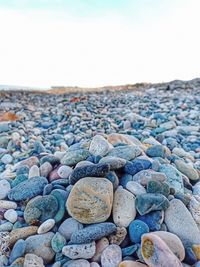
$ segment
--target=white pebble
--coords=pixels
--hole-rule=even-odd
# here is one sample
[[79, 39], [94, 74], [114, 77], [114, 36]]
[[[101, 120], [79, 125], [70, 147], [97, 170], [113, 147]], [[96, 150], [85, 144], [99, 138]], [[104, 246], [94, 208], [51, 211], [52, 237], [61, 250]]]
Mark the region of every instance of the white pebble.
[[1, 180], [0, 181], [0, 200], [4, 199], [4, 197], [5, 199], [7, 195], [11, 189], [10, 183], [5, 179]]
[[40, 171], [38, 166], [36, 165], [34, 165], [30, 168], [29, 173], [29, 177], [27, 178], [32, 178], [38, 176], [40, 176]]
[[48, 232], [53, 228], [55, 224], [55, 220], [53, 219], [49, 219], [47, 220], [40, 225], [37, 231], [38, 234], [43, 234]]
[[17, 217], [18, 217], [17, 213], [14, 209], [11, 209], [7, 210], [4, 214], [4, 218], [9, 221], [9, 222], [14, 223], [17, 221]]

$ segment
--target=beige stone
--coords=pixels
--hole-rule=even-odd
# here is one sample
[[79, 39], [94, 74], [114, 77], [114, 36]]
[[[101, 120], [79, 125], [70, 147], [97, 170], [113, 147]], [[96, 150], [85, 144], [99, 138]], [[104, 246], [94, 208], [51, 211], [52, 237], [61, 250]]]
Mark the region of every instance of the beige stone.
[[122, 262], [119, 264], [119, 267], [147, 267], [147, 265], [139, 262], [127, 260]]
[[15, 229], [10, 232], [10, 243], [13, 244], [18, 240], [20, 239], [24, 239], [28, 237], [37, 233], [37, 231], [38, 227], [36, 226], [27, 226], [29, 227], [17, 228]]
[[43, 259], [34, 254], [29, 253], [25, 255], [24, 266], [25, 267], [45, 267], [43, 263]]

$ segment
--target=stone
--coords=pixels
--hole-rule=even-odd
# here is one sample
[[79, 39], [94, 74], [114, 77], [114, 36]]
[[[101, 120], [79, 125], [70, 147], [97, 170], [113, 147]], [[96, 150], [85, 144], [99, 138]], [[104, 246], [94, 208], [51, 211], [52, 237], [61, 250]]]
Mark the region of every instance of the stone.
[[55, 220], [53, 219], [49, 219], [45, 221], [39, 226], [39, 227], [37, 231], [38, 234], [43, 234], [48, 232], [53, 228], [55, 224]]
[[132, 246], [122, 248], [122, 257], [125, 258], [126, 256], [130, 256], [134, 254], [138, 249], [138, 244], [133, 244], [135, 245], [130, 245]]
[[32, 253], [36, 255], [37, 256], [42, 258], [44, 262], [44, 264], [50, 263], [53, 260], [55, 253], [51, 247], [51, 239], [52, 239], [54, 235], [52, 232], [50, 232], [40, 235], [33, 235], [29, 237], [25, 240], [26, 244], [26, 253]]
[[157, 236], [152, 233], [148, 233], [143, 235], [142, 238], [141, 250], [143, 258], [145, 262], [148, 266], [157, 267], [155, 266], [172, 267], [182, 267], [182, 265], [180, 261], [173, 253], [167, 245], [161, 238]]
[[110, 156], [122, 158], [126, 160], [132, 160], [139, 156], [141, 153], [141, 149], [137, 146], [125, 145], [127, 146], [119, 146], [112, 149], [108, 154], [108, 156]]
[[117, 245], [114, 244], [110, 245], [103, 250], [101, 257], [101, 266], [104, 267], [118, 267], [120, 262], [122, 261], [122, 253], [121, 248]]
[[64, 267], [90, 267], [90, 264], [87, 260], [83, 259], [78, 259], [76, 260], [72, 260], [65, 263], [67, 264], [62, 266]]
[[192, 249], [198, 261], [200, 261], [200, 244], [196, 245], [194, 245], [193, 244]]
[[88, 226], [75, 232], [71, 235], [71, 240], [69, 241], [73, 244], [77, 244], [88, 243], [98, 240], [111, 234], [116, 231], [116, 225], [113, 223], [107, 222], [103, 222], [105, 223], [101, 223]]
[[39, 169], [40, 169], [40, 174], [42, 177], [46, 177], [47, 178], [49, 174], [53, 169], [52, 165], [48, 162], [47, 161], [45, 162], [41, 165]]
[[70, 240], [72, 233], [73, 233], [81, 229], [83, 229], [83, 225], [79, 222], [76, 220], [72, 218], [68, 218], [62, 222], [58, 229], [58, 231], [67, 241]]
[[64, 179], [68, 179], [71, 174], [73, 170], [71, 167], [64, 165], [63, 165], [59, 167], [57, 172], [60, 177]]
[[14, 209], [11, 209], [7, 210], [4, 214], [4, 218], [9, 221], [9, 222], [14, 223], [17, 221], [17, 217], [18, 217], [17, 213]]
[[158, 181], [150, 180], [147, 185], [147, 193], [155, 193], [162, 194], [166, 197], [168, 197], [170, 193], [170, 188], [168, 184], [164, 182], [165, 183], [162, 183]]
[[150, 169], [152, 164], [151, 163], [149, 160], [138, 158], [135, 159], [135, 160], [127, 162], [125, 166], [124, 167], [124, 172], [129, 174], [134, 175], [139, 172], [146, 169]]
[[40, 175], [40, 171], [38, 166], [37, 165], [33, 165], [33, 167], [32, 165], [29, 171], [29, 177], [27, 178], [39, 177]]
[[138, 217], [136, 218], [146, 223], [148, 226], [151, 232], [152, 231], [157, 231], [161, 229], [161, 224], [163, 223], [164, 217], [164, 211], [160, 210], [158, 211], [153, 211], [147, 214], [143, 215], [136, 216]]
[[[16, 259], [10, 266], [13, 267], [24, 267], [24, 257], [20, 257]], [[41, 267], [43, 267], [42, 265]]]
[[23, 266], [26, 267], [45, 267], [43, 263], [43, 259], [34, 254], [29, 253], [25, 255], [24, 264]]
[[39, 221], [42, 222], [46, 221], [48, 219], [54, 218], [58, 210], [58, 204], [57, 200], [54, 196], [50, 195], [46, 195], [48, 196], [38, 196], [30, 200], [26, 206], [24, 213], [24, 218], [27, 224], [33, 224]]
[[195, 195], [191, 197], [189, 203], [188, 207], [190, 212], [192, 215], [194, 219], [198, 226], [200, 226], [200, 197], [199, 195]]
[[[134, 220], [134, 219], [136, 215], [135, 203], [135, 199], [134, 195], [125, 189], [118, 187], [119, 188], [115, 191], [113, 205], [113, 220], [116, 225], [120, 227], [128, 227], [131, 221]], [[124, 210], [124, 205], [127, 208], [125, 209]]]
[[165, 150], [164, 146], [160, 145], [154, 145], [150, 147], [146, 150], [146, 152], [147, 156], [152, 157], [159, 157], [164, 158], [165, 156]]
[[14, 166], [16, 170], [17, 170], [23, 166], [28, 166], [29, 168], [34, 165], [38, 165], [39, 163], [39, 161], [37, 157], [33, 156], [31, 157], [30, 157], [19, 162]]
[[140, 146], [141, 144], [141, 143], [138, 139], [133, 136], [128, 135], [124, 134], [114, 133], [110, 133], [112, 134], [109, 134], [107, 138], [108, 142], [114, 145], [115, 146], [120, 143], [121, 144], [133, 145], [137, 145]]
[[0, 208], [7, 209], [17, 209], [17, 204], [15, 202], [6, 200], [0, 200]]
[[89, 151], [92, 155], [97, 156], [102, 156], [102, 157], [106, 155], [113, 146], [102, 136], [100, 135], [95, 135], [92, 140], [90, 144]]
[[164, 195], [160, 194], [154, 194], [148, 193], [150, 194], [142, 194], [137, 196], [135, 202], [136, 208], [140, 215], [143, 215], [148, 213], [152, 211], [161, 210], [166, 210], [169, 206], [169, 202], [167, 198]]
[[[167, 227], [170, 232], [176, 235], [180, 238], [184, 245], [189, 245], [200, 244], [200, 232], [191, 214], [186, 207], [181, 201], [177, 199], [174, 199], [170, 201], [170, 205], [168, 209], [165, 212], [165, 218], [164, 220]], [[189, 231], [187, 230], [190, 229]]]
[[71, 259], [78, 259], [82, 258], [85, 259], [89, 259], [93, 257], [95, 253], [95, 242], [92, 242], [90, 243], [79, 244], [71, 245], [64, 246], [62, 250], [62, 254], [63, 254]]
[[10, 184], [7, 180], [4, 179], [0, 180], [0, 200], [2, 200], [6, 198], [8, 194], [11, 189], [11, 188]]
[[141, 241], [141, 239], [142, 235], [149, 232], [149, 228], [147, 224], [144, 222], [140, 220], [134, 220], [130, 223], [129, 228], [129, 234], [130, 238], [133, 243], [140, 243]]
[[71, 166], [75, 165], [79, 162], [83, 160], [86, 160], [87, 158], [90, 154], [90, 152], [88, 150], [84, 149], [75, 149], [77, 150], [73, 150], [67, 151], [63, 158], [61, 160], [61, 164]]
[[9, 164], [12, 163], [13, 159], [13, 157], [9, 154], [4, 154], [2, 158], [1, 156], [1, 162], [5, 164]]
[[99, 163], [109, 164], [110, 168], [111, 171], [120, 169], [124, 167], [126, 163], [126, 160], [122, 158], [119, 157], [107, 156], [105, 157], [104, 157], [101, 159], [100, 159]]
[[104, 237], [100, 239], [96, 242], [96, 250], [94, 255], [91, 260], [95, 262], [96, 262], [100, 263], [101, 257], [101, 255], [104, 249], [108, 246], [109, 246], [109, 242], [107, 238], [105, 237]]
[[129, 181], [128, 183], [127, 181], [126, 188], [126, 189], [130, 191], [130, 192], [136, 196], [142, 194], [146, 193], [146, 189], [140, 184], [137, 182], [133, 181]]
[[42, 193], [44, 188], [47, 184], [48, 182], [46, 178], [42, 177], [34, 177], [21, 183], [13, 188], [12, 188], [8, 194], [8, 198], [11, 200], [18, 201], [26, 200], [34, 197]]
[[11, 245], [17, 242], [17, 240], [22, 239], [26, 239], [28, 237], [33, 235], [37, 233], [37, 231], [38, 227], [36, 226], [29, 226], [20, 228], [13, 229], [10, 233], [10, 243]]
[[166, 181], [167, 178], [165, 174], [151, 170], [151, 169], [147, 170], [143, 170], [139, 172], [133, 176], [132, 180], [139, 183], [144, 186], [146, 186], [149, 180], [154, 180], [162, 182]]
[[58, 232], [56, 232], [56, 233], [53, 237], [51, 241], [51, 246], [55, 253], [61, 252], [63, 247], [66, 245], [66, 239]]
[[109, 236], [108, 237], [110, 244], [114, 244], [119, 245], [123, 242], [126, 237], [127, 233], [127, 231], [125, 227], [117, 227], [116, 232], [112, 234]]
[[59, 223], [63, 218], [65, 214], [66, 208], [65, 210], [65, 205], [67, 197], [68, 197], [66, 191], [59, 189], [55, 189], [51, 192], [50, 196], [51, 195], [57, 200], [58, 206], [57, 212], [54, 217], [55, 223]]
[[124, 260], [126, 261], [122, 261], [119, 265], [119, 267], [147, 267], [147, 265], [136, 261]]
[[104, 178], [98, 178], [93, 177], [89, 178], [83, 178], [76, 183], [73, 187], [70, 193], [66, 203], [66, 207], [69, 214], [75, 219], [82, 223], [87, 224], [102, 222], [106, 221], [110, 215], [112, 207], [113, 199], [113, 185], [108, 179]]
[[185, 175], [191, 180], [194, 181], [199, 180], [199, 175], [198, 171], [193, 168], [190, 164], [186, 163], [182, 160], [175, 160], [175, 164], [178, 170]]
[[19, 239], [14, 245], [11, 252], [9, 259], [9, 262], [10, 264], [16, 260], [16, 259], [24, 256], [26, 245], [24, 240], [23, 239]]
[[99, 164], [95, 164], [87, 166], [76, 167], [71, 174], [69, 178], [69, 182], [74, 185], [76, 182], [82, 178], [87, 177], [106, 177], [106, 174], [109, 172], [110, 168], [108, 164], [100, 163]]

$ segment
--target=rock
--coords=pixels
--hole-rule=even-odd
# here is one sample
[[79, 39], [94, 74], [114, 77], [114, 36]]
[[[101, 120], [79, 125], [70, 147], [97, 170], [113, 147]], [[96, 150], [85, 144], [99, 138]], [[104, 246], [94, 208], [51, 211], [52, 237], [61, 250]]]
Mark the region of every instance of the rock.
[[40, 176], [40, 171], [38, 166], [37, 165], [33, 165], [33, 167], [32, 165], [29, 171], [29, 178], [38, 177]]
[[19, 239], [15, 244], [12, 249], [9, 259], [9, 262], [10, 264], [16, 260], [16, 259], [24, 256], [25, 250], [26, 245], [24, 240], [23, 239]]
[[87, 158], [90, 154], [91, 153], [87, 150], [85, 149], [77, 149], [75, 150], [67, 151], [63, 158], [61, 160], [61, 164], [65, 165], [72, 166], [83, 160], [87, 159]]
[[9, 154], [4, 154], [2, 158], [1, 156], [1, 162], [5, 164], [9, 164], [13, 161], [13, 157]]
[[167, 179], [166, 175], [162, 173], [156, 172], [150, 169], [151, 170], [143, 170], [134, 175], [132, 180], [139, 183], [144, 186], [146, 186], [148, 182], [148, 181], [153, 180], [154, 180], [158, 181], [163, 182]]
[[91, 177], [93, 178], [83, 178], [76, 183], [73, 187], [69, 195], [66, 205], [67, 210], [70, 215], [75, 219], [82, 223], [87, 224], [102, 222], [107, 220], [111, 213], [113, 198], [113, 187], [111, 182], [105, 178], [97, 178]]
[[[113, 207], [113, 220], [116, 225], [120, 227], [128, 227], [131, 221], [134, 220], [134, 219], [136, 215], [135, 202], [135, 198], [133, 194], [128, 191], [124, 189], [119, 187], [115, 192], [114, 196]], [[126, 209], [122, 208], [126, 205]]]
[[68, 245], [63, 247], [62, 252], [63, 254], [71, 259], [77, 259], [81, 258], [85, 259], [89, 259], [93, 257], [95, 253], [95, 242], [90, 242], [92, 243], [72, 245]]
[[178, 266], [182, 267], [182, 265], [180, 261], [172, 252], [163, 240], [159, 237], [151, 233], [150, 233], [142, 235], [142, 239], [141, 250], [143, 258], [145, 262], [148, 266], [157, 267], [155, 266], [172, 267], [178, 267]]
[[43, 234], [48, 232], [53, 228], [55, 224], [55, 220], [53, 219], [49, 219], [45, 221], [39, 226], [39, 227], [37, 231], [38, 234]]
[[76, 220], [72, 218], [67, 218], [69, 219], [64, 220], [58, 229], [58, 232], [63, 236], [64, 236], [67, 241], [70, 240], [72, 233], [73, 233], [81, 229], [83, 229], [83, 225], [79, 222]]
[[113, 133], [109, 134], [107, 138], [109, 143], [113, 144], [114, 146], [118, 144], [136, 145], [140, 146], [141, 144], [139, 140], [133, 136], [122, 134], [116, 133]]
[[101, 159], [100, 159], [99, 163], [109, 164], [110, 168], [111, 171], [119, 169], [125, 166], [126, 162], [126, 160], [122, 158], [119, 157], [107, 156], [105, 157], [104, 157]]
[[99, 164], [95, 164], [87, 166], [76, 167], [71, 174], [69, 178], [70, 184], [74, 184], [73, 185], [79, 180], [82, 178], [87, 177], [106, 177], [106, 174], [109, 172], [110, 168], [108, 164], [100, 163]]
[[48, 162], [44, 162], [40, 167], [39, 170], [40, 168], [40, 173], [42, 177], [46, 177], [47, 179], [47, 177], [52, 170], [53, 169], [52, 165]]
[[140, 220], [134, 220], [130, 223], [129, 228], [129, 234], [130, 238], [133, 243], [140, 243], [141, 241], [141, 239], [142, 235], [149, 232], [149, 228], [147, 224], [144, 222]]
[[17, 208], [17, 204], [15, 202], [11, 201], [4, 200], [0, 200], [0, 208], [7, 209], [16, 209]]
[[42, 222], [43, 222], [49, 219], [54, 218], [58, 210], [58, 204], [57, 200], [54, 196], [50, 195], [46, 195], [48, 196], [38, 196], [30, 200], [26, 206], [24, 213], [24, 218], [27, 224], [33, 224], [39, 221]]
[[161, 229], [161, 224], [163, 223], [164, 217], [164, 211], [160, 211], [162, 210], [158, 211], [153, 211], [147, 214], [140, 216], [142, 215], [137, 216], [138, 219], [146, 223], [148, 226], [151, 232], [152, 231], [157, 231]]
[[109, 143], [104, 137], [100, 135], [95, 135], [97, 136], [94, 136], [90, 144], [89, 151], [92, 155], [97, 156], [102, 156], [102, 157], [106, 155], [112, 147], [111, 143], [110, 145]]
[[45, 267], [43, 263], [43, 259], [34, 254], [29, 253], [25, 255], [24, 265], [22, 266], [27, 267]]
[[[185, 246], [186, 245], [200, 244], [200, 233], [198, 228], [191, 214], [185, 206], [181, 201], [177, 199], [174, 199], [170, 201], [170, 205], [168, 209], [165, 212], [165, 222], [168, 229], [171, 233], [173, 233], [179, 237]], [[190, 231], [187, 230], [190, 229]]]
[[4, 214], [4, 218], [9, 221], [9, 222], [14, 223], [17, 221], [17, 217], [18, 217], [17, 213], [14, 209], [11, 209], [7, 210]]
[[134, 175], [139, 172], [146, 169], [150, 169], [152, 164], [151, 163], [149, 160], [138, 158], [137, 158], [134, 160], [129, 162], [128, 161], [124, 167], [124, 172], [129, 174]]
[[83, 259], [80, 259], [76, 260], [72, 260], [67, 262], [66, 265], [62, 265], [65, 267], [90, 267], [90, 264], [87, 260]]
[[105, 237], [102, 238], [96, 242], [96, 250], [94, 256], [92, 257], [92, 261], [100, 263], [101, 257], [101, 255], [104, 249], [108, 246], [109, 246], [109, 242], [107, 238]]
[[165, 156], [165, 151], [164, 146], [160, 145], [154, 145], [150, 147], [149, 147], [146, 152], [147, 156], [152, 157], [159, 157], [164, 158]]
[[73, 244], [76, 244], [89, 243], [93, 241], [98, 240], [111, 234], [116, 231], [116, 227], [115, 224], [107, 222], [103, 223], [101, 223], [88, 226], [82, 229], [75, 232], [71, 235], [71, 240], [69, 241]]
[[175, 160], [175, 164], [178, 170], [188, 177], [190, 180], [194, 181], [199, 180], [200, 177], [199, 176], [198, 171], [194, 169], [191, 165], [186, 163], [182, 160]]
[[58, 231], [53, 237], [51, 241], [51, 246], [55, 253], [61, 252], [63, 247], [66, 245], [66, 240]]
[[28, 226], [26, 227], [19, 228], [13, 229], [10, 233], [10, 243], [11, 245], [15, 243], [16, 243], [17, 240], [22, 239], [26, 239], [28, 237], [33, 235], [37, 233], [37, 231], [38, 227], [36, 226]]
[[192, 249], [198, 261], [200, 261], [200, 244], [196, 245], [194, 245], [193, 244]]
[[42, 193], [44, 188], [47, 184], [48, 182], [46, 178], [42, 177], [34, 177], [21, 183], [13, 188], [12, 188], [8, 194], [8, 198], [11, 200], [18, 201], [26, 200], [34, 197]]
[[120, 262], [122, 261], [122, 255], [121, 248], [118, 246], [114, 244], [113, 244], [111, 245], [110, 245], [103, 250], [101, 257], [101, 266], [104, 267], [118, 267]]
[[197, 225], [200, 226], [200, 196], [196, 195], [195, 195], [190, 198], [189, 207], [188, 205], [189, 210], [193, 217]]
[[164, 195], [160, 194], [152, 194], [148, 193], [150, 194], [142, 194], [137, 196], [135, 202], [136, 208], [140, 215], [143, 215], [148, 213], [152, 211], [161, 210], [166, 210], [169, 206], [169, 202], [167, 198]]
[[51, 239], [52, 239], [54, 235], [52, 232], [50, 232], [40, 235], [34, 235], [29, 237], [25, 240], [26, 244], [26, 253], [32, 253], [39, 257], [40, 257], [44, 260], [44, 264], [50, 263], [53, 259], [55, 254], [51, 247]]
[[10, 184], [7, 180], [4, 179], [0, 180], [0, 200], [2, 200], [6, 198], [8, 194], [11, 189], [11, 188]]
[[141, 154], [141, 150], [138, 146], [134, 146], [128, 145], [126, 146], [119, 146], [112, 149], [108, 154], [108, 156], [117, 157], [127, 160], [132, 160], [134, 159]]
[[147, 193], [155, 193], [162, 194], [166, 197], [168, 197], [170, 193], [170, 188], [168, 184], [164, 182], [165, 183], [162, 183], [158, 181], [152, 181], [154, 180], [150, 181], [149, 181], [147, 185]]
[[63, 165], [64, 166], [61, 166], [59, 167], [57, 172], [60, 177], [64, 179], [68, 179], [72, 172], [73, 171], [71, 167]]
[[15, 166], [16, 171], [17, 170], [23, 166], [28, 166], [29, 168], [34, 165], [38, 165], [39, 161], [37, 157], [33, 156], [31, 157], [30, 157], [17, 163]]
[[119, 245], [123, 242], [126, 237], [127, 233], [127, 231], [125, 227], [117, 227], [116, 232], [112, 234], [109, 236], [108, 237], [110, 244], [114, 244]]
[[[21, 258], [18, 258], [9, 266], [14, 267], [24, 267], [24, 257], [19, 257]], [[42, 265], [41, 267], [43, 267]]]
[[142, 194], [146, 193], [146, 189], [141, 185], [138, 183], [134, 181], [129, 181], [126, 185], [126, 189], [128, 190], [136, 196]]
[[136, 261], [134, 261], [127, 260], [122, 262], [119, 264], [119, 267], [146, 267], [148, 266], [144, 264]]

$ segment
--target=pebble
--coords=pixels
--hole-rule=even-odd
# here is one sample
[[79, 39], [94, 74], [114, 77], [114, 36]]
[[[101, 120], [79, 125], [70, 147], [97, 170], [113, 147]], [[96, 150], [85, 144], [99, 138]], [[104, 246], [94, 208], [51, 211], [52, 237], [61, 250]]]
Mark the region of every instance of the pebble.
[[117, 245], [114, 244], [110, 245], [103, 250], [101, 257], [101, 266], [104, 267], [118, 267], [120, 262], [122, 261], [122, 253], [121, 248]]
[[129, 181], [128, 183], [127, 181], [126, 188], [128, 190], [136, 196], [141, 194], [145, 194], [146, 193], [146, 189], [141, 185], [138, 183], [134, 181]]
[[9, 164], [12, 163], [13, 159], [13, 157], [9, 154], [5, 154], [5, 156], [4, 154], [2, 158], [1, 156], [1, 162], [5, 164]]
[[56, 233], [53, 237], [51, 241], [51, 246], [54, 251], [54, 252], [58, 253], [58, 252], [62, 251], [62, 249], [66, 244], [66, 239], [58, 232], [56, 232]]
[[64, 220], [60, 226], [59, 225], [58, 231], [60, 234], [64, 236], [67, 241], [70, 240], [72, 233], [73, 233], [81, 229], [83, 229], [83, 225], [79, 222], [76, 220], [72, 218], [67, 218], [69, 219]]
[[43, 260], [42, 258], [37, 256], [37, 255], [29, 253], [28, 253], [25, 255], [24, 264], [23, 266], [26, 267], [44, 267]]
[[0, 200], [2, 200], [6, 198], [8, 194], [11, 189], [11, 188], [10, 184], [7, 180], [4, 179], [0, 180]]
[[128, 145], [126, 146], [119, 146], [112, 149], [108, 154], [108, 156], [120, 157], [121, 158], [127, 160], [132, 160], [134, 159], [141, 154], [141, 149], [139, 147], [135, 146]]
[[17, 216], [18, 218], [17, 212], [13, 209], [8, 209], [4, 214], [4, 218], [9, 221], [9, 222], [14, 223], [17, 221]]
[[85, 259], [89, 259], [93, 257], [95, 253], [96, 245], [95, 247], [95, 242], [91, 242], [91, 243], [78, 244], [74, 245], [70, 245], [64, 246], [62, 250], [62, 254], [63, 254], [71, 259], [77, 259], [81, 258]]
[[73, 171], [71, 167], [63, 165], [64, 166], [61, 166], [59, 167], [57, 172], [59, 176], [60, 177], [64, 179], [70, 178], [68, 177], [71, 175], [72, 171]]
[[119, 245], [124, 241], [127, 235], [127, 231], [125, 227], [117, 227], [116, 231], [112, 234], [108, 236], [108, 237], [110, 244], [114, 244]]
[[118, 157], [108, 156], [104, 156], [106, 157], [101, 158], [99, 162], [101, 163], [108, 164], [110, 166], [110, 170], [116, 170], [120, 169], [125, 166], [126, 162], [126, 160], [122, 158]]
[[39, 177], [40, 175], [40, 171], [38, 166], [37, 165], [33, 165], [30, 169], [29, 171], [29, 175], [28, 178]]
[[140, 243], [141, 241], [141, 239], [142, 235], [149, 232], [149, 228], [147, 224], [144, 222], [140, 220], [134, 220], [130, 223], [129, 228], [129, 234], [130, 238], [133, 243]]
[[100, 263], [101, 259], [101, 255], [104, 249], [108, 246], [109, 246], [109, 240], [105, 237], [104, 237], [100, 239], [96, 242], [96, 250], [94, 256], [92, 257], [92, 261]]
[[122, 262], [119, 264], [119, 267], [145, 267], [146, 266], [147, 267], [147, 265], [139, 262], [127, 260]]
[[0, 208], [7, 209], [17, 209], [17, 203], [16, 203], [12, 201], [4, 200], [0, 200]]
[[87, 158], [90, 154], [90, 152], [88, 150], [84, 149], [79, 149], [75, 150], [67, 151], [63, 158], [61, 160], [61, 164], [65, 165], [72, 166], [83, 160], [86, 160]]
[[18, 258], [23, 257], [25, 253], [26, 244], [24, 240], [23, 239], [19, 239], [14, 245], [11, 252], [9, 259], [9, 263], [11, 264], [13, 262]]
[[106, 155], [112, 147], [112, 146], [103, 136], [99, 135], [95, 135], [92, 140], [90, 144], [89, 151], [92, 155], [97, 156], [102, 156], [102, 157]]
[[194, 169], [191, 165], [186, 163], [182, 160], [175, 160], [175, 164], [178, 170], [187, 176], [190, 180], [194, 181], [199, 180], [200, 177], [198, 171]]
[[45, 221], [39, 226], [39, 227], [37, 231], [38, 234], [43, 234], [48, 232], [53, 228], [55, 224], [55, 220], [53, 219], [49, 219]]

